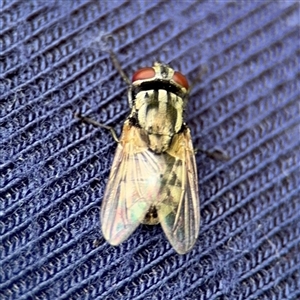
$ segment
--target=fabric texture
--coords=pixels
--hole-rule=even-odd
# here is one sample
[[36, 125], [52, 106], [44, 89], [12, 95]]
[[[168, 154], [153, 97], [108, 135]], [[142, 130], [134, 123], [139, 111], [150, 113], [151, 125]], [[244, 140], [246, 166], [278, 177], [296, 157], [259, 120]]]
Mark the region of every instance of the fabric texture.
[[[300, 299], [300, 150], [299, 1], [147, 1], [75, 0], [43, 1], [1, 0], [0, 25], [0, 230], [0, 299], [260, 299]], [[74, 114], [79, 113], [115, 128], [118, 135], [129, 112], [126, 84], [114, 66], [109, 55], [110, 50], [114, 51], [124, 71], [130, 76], [141, 67], [152, 66], [154, 61], [166, 63], [185, 74], [193, 85], [185, 115], [186, 123], [190, 126], [195, 147], [204, 150], [218, 149], [228, 155], [228, 161], [213, 158], [200, 150], [196, 155], [198, 169], [201, 209], [200, 236], [194, 248], [185, 255], [179, 255], [172, 249], [160, 226], [141, 226], [120, 246], [113, 247], [104, 240], [100, 227], [100, 208], [116, 145], [109, 131], [80, 121]]]

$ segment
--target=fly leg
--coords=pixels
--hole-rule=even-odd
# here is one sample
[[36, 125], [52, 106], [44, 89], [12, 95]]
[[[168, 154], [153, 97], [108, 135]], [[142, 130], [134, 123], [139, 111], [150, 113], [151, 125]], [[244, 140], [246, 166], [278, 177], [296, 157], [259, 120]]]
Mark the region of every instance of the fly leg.
[[110, 57], [114, 66], [118, 71], [120, 75], [126, 83], [130, 86], [132, 85], [132, 84], [129, 78], [123, 70], [121, 66], [119, 61], [116, 56], [112, 50], [109, 50]]
[[[112, 136], [116, 142], [119, 142], [119, 138], [118, 140], [115, 130], [111, 127], [104, 124], [99, 123], [96, 121], [90, 118], [82, 116], [78, 113], [74, 115], [82, 121], [86, 123], [91, 124], [98, 127], [104, 128], [110, 131], [112, 135]], [[116, 56], [112, 50], [109, 50], [110, 57], [114, 66], [118, 71], [120, 75], [123, 79], [129, 86], [131, 85], [131, 81], [130, 80], [123, 70]]]
[[195, 148], [195, 154], [199, 153], [197, 152], [203, 153], [209, 157], [216, 160], [227, 161], [230, 159], [229, 155], [222, 149], [202, 150], [204, 149]]
[[91, 124], [97, 127], [105, 128], [111, 132], [112, 136], [117, 143], [119, 142], [119, 139], [118, 139], [115, 131], [113, 127], [103, 124], [100, 123], [90, 118], [82, 116], [79, 114], [75, 114], [75, 117], [79, 118], [82, 121], [88, 124]]

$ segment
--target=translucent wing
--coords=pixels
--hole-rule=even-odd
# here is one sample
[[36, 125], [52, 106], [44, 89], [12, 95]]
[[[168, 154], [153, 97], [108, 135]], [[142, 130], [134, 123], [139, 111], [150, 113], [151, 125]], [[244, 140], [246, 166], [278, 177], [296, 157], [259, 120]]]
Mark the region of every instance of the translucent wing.
[[167, 152], [173, 159], [173, 163], [165, 173], [163, 178], [164, 183], [161, 187], [161, 194], [162, 200], [158, 209], [158, 218], [169, 241], [173, 247], [179, 254], [183, 254], [187, 252], [192, 248], [198, 237], [199, 231], [200, 219], [198, 185], [197, 172], [194, 152], [189, 129], [187, 127], [183, 132], [174, 135], [171, 146]]
[[147, 141], [147, 136], [144, 135], [141, 129], [134, 126], [130, 126], [127, 120], [124, 125], [121, 139], [118, 145], [103, 200], [101, 211], [101, 215], [102, 231], [105, 238], [110, 244], [117, 245], [126, 240], [129, 236], [143, 220], [153, 201], [157, 201], [160, 185], [160, 174], [163, 173], [163, 166], [159, 164], [155, 154], [148, 150]]

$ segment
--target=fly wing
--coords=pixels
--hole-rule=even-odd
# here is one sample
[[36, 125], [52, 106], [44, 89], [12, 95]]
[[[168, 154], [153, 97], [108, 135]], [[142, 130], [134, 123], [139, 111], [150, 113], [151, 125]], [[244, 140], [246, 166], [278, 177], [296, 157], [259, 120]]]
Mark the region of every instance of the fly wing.
[[173, 247], [179, 254], [183, 254], [189, 251], [195, 243], [198, 237], [199, 231], [200, 219], [197, 171], [194, 152], [190, 134], [190, 130], [187, 128], [182, 132], [173, 137], [172, 143], [167, 153], [173, 157], [173, 164], [164, 174], [164, 184], [161, 189], [162, 201], [158, 209], [158, 216], [164, 231], [169, 241]]
[[130, 126], [127, 120], [124, 125], [121, 139], [118, 145], [102, 203], [101, 214], [102, 231], [105, 238], [111, 245], [118, 245], [128, 238], [131, 234], [143, 220], [152, 202], [157, 200], [157, 196], [159, 189], [159, 176], [162, 172], [161, 167], [156, 158], [154, 153], [148, 150], [147, 143], [147, 138], [140, 129], [134, 126]]

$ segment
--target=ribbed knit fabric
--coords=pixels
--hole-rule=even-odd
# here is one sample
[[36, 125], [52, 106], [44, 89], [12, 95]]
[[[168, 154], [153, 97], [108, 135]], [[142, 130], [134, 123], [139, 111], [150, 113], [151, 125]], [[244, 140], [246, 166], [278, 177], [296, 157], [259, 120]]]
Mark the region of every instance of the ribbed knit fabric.
[[[0, 299], [215, 299], [300, 299], [300, 150], [299, 5], [298, 1], [150, 1], [72, 0], [46, 1], [2, 0], [0, 15], [0, 143]], [[172, 249], [160, 226], [140, 226], [121, 246], [113, 247], [104, 240], [100, 227], [100, 208], [116, 145], [109, 131], [82, 123], [74, 115], [78, 112], [115, 128], [118, 134], [129, 112], [127, 100], [127, 86], [112, 63], [108, 53], [110, 49], [116, 54], [124, 71], [130, 76], [140, 67], [151, 66], [156, 61], [166, 63], [185, 74], [193, 86], [186, 112], [186, 122], [190, 126], [195, 147], [204, 150], [220, 149], [229, 156], [228, 162], [213, 158], [198, 150], [197, 157], [201, 210], [200, 236], [193, 250], [185, 255], [179, 255]]]

